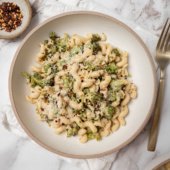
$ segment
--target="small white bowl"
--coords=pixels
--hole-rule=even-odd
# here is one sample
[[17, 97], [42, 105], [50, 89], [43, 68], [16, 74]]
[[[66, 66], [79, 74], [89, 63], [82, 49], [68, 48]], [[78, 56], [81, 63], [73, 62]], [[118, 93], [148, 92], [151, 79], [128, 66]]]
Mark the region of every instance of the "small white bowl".
[[23, 16], [21, 25], [17, 27], [14, 31], [8, 32], [4, 30], [0, 30], [0, 39], [11, 39], [15, 38], [24, 32], [28, 26], [31, 20], [32, 15], [32, 11], [31, 6], [29, 2], [29, 0], [1, 0], [0, 3], [1, 5], [4, 2], [13, 2], [17, 4], [19, 6]]

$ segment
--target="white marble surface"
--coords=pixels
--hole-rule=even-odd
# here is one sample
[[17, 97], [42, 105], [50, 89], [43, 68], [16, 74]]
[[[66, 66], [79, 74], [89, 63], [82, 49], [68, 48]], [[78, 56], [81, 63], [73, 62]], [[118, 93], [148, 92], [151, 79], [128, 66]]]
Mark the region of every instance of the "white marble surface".
[[[120, 1], [116, 0], [51, 0], [47, 1], [43, 0], [30, 0], [34, 10], [33, 14], [33, 18], [30, 26], [24, 35], [12, 41], [0, 40], [0, 75], [1, 79], [0, 84], [0, 108], [10, 104], [8, 93], [8, 76], [10, 64], [17, 48], [24, 36], [34, 27], [49, 17], [65, 11], [84, 9], [99, 11], [106, 13], [120, 19], [133, 28], [141, 36], [148, 46], [153, 55], [154, 53], [154, 49], [163, 24], [168, 16], [170, 17], [170, 0], [124, 0]], [[55, 155], [45, 150], [27, 138], [19, 136], [5, 130], [1, 124], [0, 127], [0, 170], [48, 170], [69, 170], [67, 169], [78, 170], [81, 166], [81, 162], [67, 160], [67, 161], [61, 159]], [[160, 124], [160, 130], [157, 151], [153, 153], [147, 152], [147, 143], [149, 124], [142, 132], [132, 143], [117, 153], [110, 169], [115, 170], [144, 170], [144, 168], [151, 160], [160, 155], [170, 152], [170, 136], [169, 138], [170, 124], [169, 122], [170, 118], [169, 107], [170, 95], [170, 72], [170, 68], [168, 65], [167, 72], [167, 78], [165, 98], [163, 107], [162, 118]], [[95, 167], [91, 167], [91, 170], [95, 170]], [[89, 168], [85, 168], [90, 170], [90, 165]]]

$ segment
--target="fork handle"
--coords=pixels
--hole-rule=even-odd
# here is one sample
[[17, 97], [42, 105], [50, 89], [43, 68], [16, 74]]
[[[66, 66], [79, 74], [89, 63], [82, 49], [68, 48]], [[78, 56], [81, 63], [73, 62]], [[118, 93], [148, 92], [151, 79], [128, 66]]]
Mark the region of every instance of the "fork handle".
[[148, 147], [148, 151], [155, 151], [156, 146], [157, 142], [157, 139], [159, 127], [159, 123], [160, 115], [162, 107], [164, 93], [165, 81], [165, 70], [162, 70], [161, 68], [160, 73], [160, 78], [159, 85], [158, 94], [155, 107], [155, 112], [153, 117], [153, 121], [152, 123], [150, 132], [149, 137]]

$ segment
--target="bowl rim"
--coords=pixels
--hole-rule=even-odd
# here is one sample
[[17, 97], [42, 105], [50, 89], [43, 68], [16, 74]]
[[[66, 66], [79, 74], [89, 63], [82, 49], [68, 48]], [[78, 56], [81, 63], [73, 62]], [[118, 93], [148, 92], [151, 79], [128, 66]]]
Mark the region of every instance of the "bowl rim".
[[[51, 17], [34, 28], [28, 33], [19, 46], [15, 54], [11, 64], [8, 83], [9, 93], [11, 103], [15, 116], [17, 119], [19, 123], [29, 137], [38, 144], [49, 151], [50, 151], [61, 156], [72, 158], [81, 159], [97, 158], [105, 156], [113, 153], [114, 152], [119, 150], [124, 147], [130, 143], [138, 136], [149, 120], [151, 116], [154, 107], [157, 91], [156, 70], [152, 56], [147, 47], [141, 38], [128, 26], [122, 22], [115, 18], [109, 15], [100, 12], [92, 11], [84, 10], [86, 11], [75, 11], [65, 12], [61, 14], [56, 15], [52, 17]], [[22, 47], [30, 36], [40, 28], [49, 22], [50, 22], [55, 19], [63, 17], [70, 15], [80, 15], [78, 14], [89, 15], [93, 15], [101, 17], [108, 19], [117, 24], [123, 27], [135, 37], [143, 48], [147, 55], [149, 59], [149, 61], [151, 65], [153, 78], [154, 78], [154, 84], [153, 88], [154, 90], [154, 94], [152, 102], [148, 113], [143, 123], [142, 124], [132, 136], [126, 141], [120, 145], [114, 148], [100, 153], [94, 154], [80, 155], [76, 155], [62, 152], [51, 147], [43, 143], [38, 139], [29, 131], [20, 118], [16, 108], [15, 106], [12, 89], [12, 75], [15, 64], [18, 54], [20, 51]]]

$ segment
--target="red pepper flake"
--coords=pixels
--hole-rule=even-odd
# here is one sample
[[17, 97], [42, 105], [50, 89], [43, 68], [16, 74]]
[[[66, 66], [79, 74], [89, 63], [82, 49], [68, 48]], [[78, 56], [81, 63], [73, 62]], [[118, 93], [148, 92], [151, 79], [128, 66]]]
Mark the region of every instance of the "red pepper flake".
[[67, 69], [67, 65], [63, 65], [63, 69], [66, 70]]
[[4, 30], [8, 32], [14, 31], [16, 28], [20, 26], [22, 22], [23, 16], [21, 12], [20, 7], [14, 3], [8, 2], [2, 2], [4, 3], [0, 4], [0, 30]]

